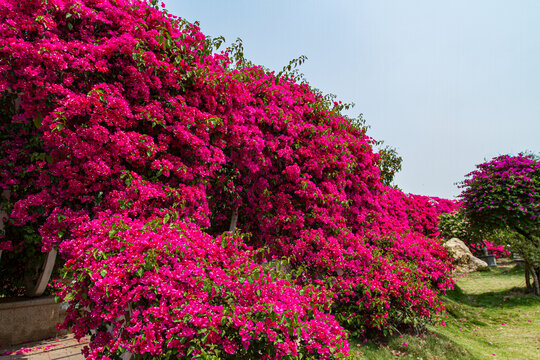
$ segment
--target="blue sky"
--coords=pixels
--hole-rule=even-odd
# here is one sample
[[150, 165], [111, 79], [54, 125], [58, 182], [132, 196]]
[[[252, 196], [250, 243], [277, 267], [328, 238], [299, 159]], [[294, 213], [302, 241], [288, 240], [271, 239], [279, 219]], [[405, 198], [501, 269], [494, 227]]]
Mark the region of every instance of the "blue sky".
[[301, 68], [310, 84], [326, 93], [335, 93], [343, 102], [354, 102], [357, 106], [348, 114], [355, 118], [360, 112], [371, 126], [367, 134], [396, 148], [403, 159], [403, 168], [394, 181], [406, 192], [452, 198], [461, 192], [454, 183], [461, 181], [479, 163], [498, 155], [527, 150], [540, 153], [540, 0], [501, 1], [497, 0], [411, 1], [386, 0], [282, 1], [165, 0], [166, 8], [172, 13], [191, 21], [199, 21], [204, 34], [214, 36], [223, 35], [229, 43], [240, 37], [243, 41], [246, 58], [277, 71], [294, 58], [304, 54], [308, 59]]

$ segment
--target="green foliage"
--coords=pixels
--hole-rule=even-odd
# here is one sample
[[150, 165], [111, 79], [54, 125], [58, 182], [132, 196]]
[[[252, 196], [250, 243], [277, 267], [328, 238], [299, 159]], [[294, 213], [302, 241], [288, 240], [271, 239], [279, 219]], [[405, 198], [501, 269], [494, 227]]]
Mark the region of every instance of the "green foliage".
[[[255, 64], [246, 58], [244, 54], [244, 49], [243, 42], [241, 38], [237, 38], [236, 41], [229, 46], [226, 51], [230, 54], [230, 57], [233, 61], [233, 67], [239, 69], [249, 67], [253, 67]], [[226, 40], [222, 37], [218, 37], [219, 44], [220, 46], [222, 42]]]
[[[396, 148], [387, 145], [383, 147], [385, 141], [381, 140], [374, 140], [373, 143], [374, 147], [378, 148], [377, 152], [379, 155], [379, 161], [378, 166], [380, 170], [381, 182], [387, 186], [391, 186], [395, 176], [402, 168], [403, 159], [398, 153]], [[361, 112], [356, 119], [351, 119], [351, 124], [356, 128], [360, 130], [364, 133], [371, 127], [364, 118]]]
[[381, 173], [381, 180], [384, 185], [391, 186], [391, 185], [396, 174], [401, 170], [403, 158], [398, 154], [396, 149], [387, 145], [383, 148], [379, 149], [378, 153], [380, 158], [379, 159], [379, 166]]
[[440, 237], [445, 239], [456, 238], [469, 243], [474, 242], [478, 242], [478, 234], [475, 233], [467, 220], [463, 211], [458, 210], [451, 213], [444, 213], [440, 215], [439, 220], [439, 227]]
[[446, 239], [457, 238], [468, 244], [473, 244], [480, 247], [484, 247], [483, 239], [498, 244], [508, 244], [505, 240], [507, 236], [510, 236], [509, 232], [498, 229], [490, 229], [490, 230], [477, 226], [472, 226], [463, 209], [461, 208], [451, 213], [444, 213], [439, 216], [439, 225], [440, 237]]
[[278, 80], [282, 75], [286, 75], [291, 78], [295, 80], [295, 82], [303, 83], [307, 83], [304, 74], [299, 71], [299, 67], [308, 59], [304, 54], [299, 57], [291, 60], [288, 65], [284, 66], [282, 70], [275, 75]]

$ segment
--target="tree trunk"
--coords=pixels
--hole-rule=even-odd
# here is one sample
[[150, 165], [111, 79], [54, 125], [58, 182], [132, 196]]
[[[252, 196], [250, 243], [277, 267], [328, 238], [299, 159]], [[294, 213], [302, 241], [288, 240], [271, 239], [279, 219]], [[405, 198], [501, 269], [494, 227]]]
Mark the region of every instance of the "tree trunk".
[[533, 277], [533, 286], [534, 294], [538, 296], [540, 296], [540, 285], [539, 280], [540, 274], [540, 269], [537, 269], [532, 266], [531, 267], [531, 271], [530, 271]]
[[236, 229], [238, 218], [238, 208], [236, 208], [233, 212], [230, 225], [229, 231], [234, 232]]
[[[539, 262], [532, 261], [530, 255], [529, 257], [526, 248], [519, 248], [521, 255], [525, 262], [525, 272], [527, 289], [529, 290], [530, 283], [529, 282], [529, 275], [526, 273], [530, 273], [533, 278], [532, 290], [535, 295], [540, 296], [540, 267], [537, 267]], [[533, 245], [533, 251], [540, 251], [540, 237], [535, 233], [530, 233], [518, 227], [512, 228], [519, 234], [521, 235]], [[534, 249], [535, 243], [535, 239], [538, 244], [538, 248]], [[533, 265], [536, 264], [537, 266]]]
[[530, 269], [531, 267], [526, 263], [524, 263], [525, 277], [526, 288], [527, 292], [533, 292], [533, 289], [530, 282]]

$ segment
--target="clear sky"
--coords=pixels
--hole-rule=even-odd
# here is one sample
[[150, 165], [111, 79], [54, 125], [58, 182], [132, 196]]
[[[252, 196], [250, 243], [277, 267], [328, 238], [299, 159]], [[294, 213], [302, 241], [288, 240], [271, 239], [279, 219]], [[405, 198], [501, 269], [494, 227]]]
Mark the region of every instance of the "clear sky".
[[367, 134], [394, 147], [403, 158], [403, 168], [394, 181], [406, 192], [451, 198], [461, 193], [456, 184], [478, 164], [497, 155], [528, 150], [540, 154], [540, 0], [456, 0], [450, 1], [416, 0], [339, 0], [327, 1], [291, 0], [287, 1], [225, 0], [165, 0], [166, 8], [172, 13], [191, 21], [199, 21], [203, 33], [213, 36], [223, 35], [229, 44], [239, 37], [243, 40], [246, 57], [256, 63], [278, 71], [293, 58], [306, 54], [308, 60], [301, 68], [310, 84], [326, 93], [335, 93], [343, 102], [354, 102], [357, 106], [348, 114], [355, 118], [360, 112], [371, 126]]

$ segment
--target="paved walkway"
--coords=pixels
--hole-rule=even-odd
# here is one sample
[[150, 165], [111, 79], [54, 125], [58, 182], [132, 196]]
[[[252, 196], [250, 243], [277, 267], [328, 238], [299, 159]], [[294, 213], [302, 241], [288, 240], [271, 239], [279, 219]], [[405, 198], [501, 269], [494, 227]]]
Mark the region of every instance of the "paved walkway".
[[0, 359], [4, 360], [11, 359], [47, 360], [85, 360], [81, 353], [81, 349], [89, 342], [89, 338], [83, 338], [80, 343], [70, 334], [61, 337], [44, 340], [37, 342], [27, 343], [0, 349]]

